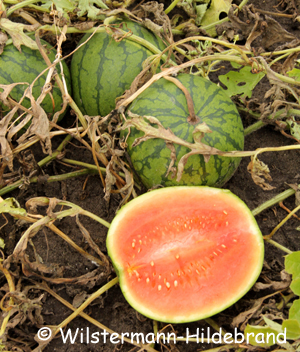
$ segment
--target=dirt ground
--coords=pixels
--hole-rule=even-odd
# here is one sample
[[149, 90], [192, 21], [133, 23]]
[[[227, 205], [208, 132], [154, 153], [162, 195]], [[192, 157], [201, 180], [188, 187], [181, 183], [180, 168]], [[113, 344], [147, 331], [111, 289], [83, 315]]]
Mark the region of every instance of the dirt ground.
[[[77, 278], [92, 272], [89, 278], [85, 277], [77, 282], [67, 281], [60, 283], [47, 282], [50, 288], [68, 302], [79, 305], [86, 298], [114, 277], [113, 272], [108, 276], [103, 269], [84, 257], [48, 228], [43, 228], [32, 240], [33, 246], [29, 245], [27, 252], [31, 261], [38, 255], [44, 265], [49, 268], [48, 278]], [[33, 197], [53, 197], [67, 200], [95, 214], [109, 222], [113, 219], [121, 198], [116, 194], [112, 194], [109, 204], [104, 199], [103, 187], [98, 175], [73, 178], [66, 181], [47, 183], [40, 182], [29, 184], [26, 188], [13, 191], [6, 195], [15, 198], [23, 208], [26, 202]], [[290, 151], [263, 153], [259, 159], [269, 166], [272, 178], [271, 185], [275, 188], [266, 192], [254, 183], [247, 169], [250, 159], [244, 158], [235, 174], [225, 186], [242, 199], [252, 210], [269, 199], [289, 188], [288, 184], [298, 184], [300, 179], [300, 152], [296, 150]], [[8, 331], [11, 351], [32, 351], [37, 345], [33, 338], [40, 326], [54, 326], [59, 324], [71, 314], [71, 310], [50, 294], [33, 286], [41, 280], [36, 276], [20, 276], [20, 268], [14, 265], [11, 270], [15, 272], [21, 286], [28, 289], [27, 298], [31, 299], [40, 298], [39, 309], [33, 310], [33, 319], [28, 318]], [[118, 285], [117, 284], [86, 308], [85, 313], [116, 332], [137, 332], [146, 334], [153, 331], [153, 324], [151, 320], [140, 315], [126, 302]], [[78, 327], [82, 337], [82, 343], [78, 337], [74, 344], [63, 342], [59, 334], [45, 347], [44, 352], [56, 352], [129, 351], [135, 347], [127, 343], [115, 345], [109, 342], [105, 343], [101, 337], [98, 344], [86, 342], [87, 328], [90, 334], [102, 330], [84, 319], [78, 317], [69, 323], [65, 331], [69, 328], [74, 332]], [[282, 134], [275, 125], [268, 125], [245, 137], [245, 150], [253, 150], [264, 147], [286, 146], [297, 142]], [[272, 289], [258, 290], [253, 289], [233, 306], [213, 317], [214, 322], [228, 332], [233, 330], [232, 321], [239, 314], [250, 308], [254, 300], [274, 292]], [[264, 268], [258, 282], [281, 281], [280, 273], [284, 266], [284, 252], [270, 244], [266, 243]], [[273, 239], [293, 251], [300, 250], [300, 233], [296, 228], [300, 226], [298, 218], [293, 217], [278, 230]], [[18, 241], [29, 225], [22, 222], [14, 222], [10, 220], [8, 224], [2, 227], [0, 236], [4, 239], [6, 245], [4, 251], [5, 258], [12, 253]], [[264, 236], [268, 235], [288, 213], [277, 204], [255, 217]], [[57, 221], [55, 225], [81, 247], [97, 257], [97, 254], [88, 246], [73, 216]], [[105, 243], [107, 228], [90, 219], [81, 215], [80, 220], [102, 252], [107, 255]], [[94, 164], [92, 154], [79, 143], [73, 140], [65, 149], [66, 158]], [[206, 320], [187, 324], [178, 324], [170, 325], [158, 323], [159, 330], [166, 326], [166, 331], [174, 330], [183, 337], [188, 327], [191, 334], [195, 334], [197, 328], [208, 328], [210, 322]], [[157, 351], [188, 351], [204, 350], [217, 347], [213, 345], [179, 342], [175, 346], [171, 344], [166, 347], [155, 345]], [[257, 9], [275, 12], [288, 7], [283, 0], [250, 0], [247, 5], [252, 4]], [[76, 170], [57, 160], [42, 168], [45, 175], [57, 175]], [[284, 17], [276, 17], [277, 21], [288, 31], [300, 39], [299, 23]], [[265, 78], [253, 91], [253, 97], [262, 103], [265, 93], [271, 87]], [[37, 162], [45, 157], [38, 143], [30, 148]], [[248, 113], [240, 112], [245, 128], [255, 121]], [[283, 202], [288, 209], [295, 209], [295, 197], [291, 196]], [[71, 126], [75, 118], [70, 114], [61, 122], [65, 128]], [[62, 137], [57, 137], [52, 140], [54, 150], [62, 142]], [[275, 296], [264, 302], [271, 305], [279, 297]], [[1, 276], [1, 287], [6, 283], [5, 278]], [[282, 314], [286, 317], [287, 310], [282, 310]], [[6, 220], [0, 219], [2, 225]], [[2, 287], [2, 297], [5, 292]], [[259, 47], [259, 41], [255, 44]]]

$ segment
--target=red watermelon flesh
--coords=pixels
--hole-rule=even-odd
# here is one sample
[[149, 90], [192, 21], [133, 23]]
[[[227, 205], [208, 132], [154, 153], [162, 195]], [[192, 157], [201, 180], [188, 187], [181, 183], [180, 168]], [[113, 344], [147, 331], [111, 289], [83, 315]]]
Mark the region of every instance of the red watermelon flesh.
[[126, 299], [137, 311], [155, 320], [174, 323], [193, 321], [214, 315], [228, 307], [240, 298], [252, 287], [260, 273], [262, 267], [264, 250], [262, 235], [250, 211], [243, 202], [229, 191], [207, 187], [170, 187], [146, 193], [127, 204], [117, 215], [110, 227], [107, 242], [108, 251], [118, 274], [121, 288]]

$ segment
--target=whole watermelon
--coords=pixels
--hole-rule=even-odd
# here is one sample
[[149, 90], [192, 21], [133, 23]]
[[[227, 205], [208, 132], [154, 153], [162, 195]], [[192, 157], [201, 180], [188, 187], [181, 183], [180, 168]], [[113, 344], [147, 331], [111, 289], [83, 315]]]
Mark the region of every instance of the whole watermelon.
[[[204, 157], [198, 154], [189, 157], [179, 183], [171, 173], [166, 177], [167, 172], [171, 159], [171, 151], [166, 145], [165, 141], [158, 138], [145, 141], [134, 147], [132, 145], [136, 138], [143, 136], [142, 132], [131, 126], [129, 137], [127, 141], [128, 145], [127, 149], [134, 167], [146, 187], [151, 188], [159, 185], [166, 186], [186, 185], [190, 186], [194, 185], [221, 186], [230, 179], [240, 163], [240, 158], [229, 157], [211, 156], [208, 162], [204, 162]], [[188, 90], [193, 100], [196, 115], [200, 118], [199, 123], [205, 122], [213, 133], [206, 133], [201, 142], [223, 151], [243, 151], [244, 140], [243, 126], [235, 105], [222, 89], [215, 84], [201, 77], [188, 74], [181, 74], [176, 77]], [[190, 143], [194, 142], [192, 132], [196, 126], [187, 122], [189, 114], [185, 95], [175, 84], [162, 78], [144, 91], [128, 108], [132, 113], [140, 115], [153, 116], [159, 120], [165, 128], [169, 128], [176, 136]], [[181, 157], [191, 151], [186, 147], [175, 145], [176, 153], [176, 167]], [[129, 132], [125, 130], [120, 134], [123, 138]]]
[[[83, 46], [74, 53], [71, 64], [71, 70], [74, 100], [83, 113], [92, 116], [99, 115], [104, 116], [111, 112], [115, 107], [115, 99], [123, 94], [125, 90], [129, 88], [134, 79], [142, 70], [142, 63], [150, 56], [154, 54], [143, 46], [125, 38], [118, 42], [105, 32], [102, 33], [97, 33]], [[128, 21], [123, 21], [122, 29], [128, 32], [129, 29], [136, 35], [143, 38], [161, 50], [165, 49], [165, 46], [161, 40], [145, 28], [134, 22]], [[86, 34], [79, 43], [79, 45], [88, 39], [91, 34]]]
[[[39, 51], [23, 46], [21, 52], [12, 44], [6, 45], [3, 52], [0, 56], [0, 83], [4, 85], [20, 82], [26, 82], [31, 84], [42, 71], [48, 67]], [[45, 112], [51, 116], [61, 109], [63, 101], [59, 87], [56, 84], [54, 79], [52, 83], [53, 84], [52, 95], [55, 103], [55, 107], [53, 110], [53, 104], [49, 95], [46, 96], [41, 105]], [[41, 93], [44, 84], [47, 76], [47, 71], [35, 82], [33, 89], [33, 95], [36, 100]], [[23, 95], [28, 85], [18, 85], [13, 88], [10, 95], [14, 100], [19, 101]], [[56, 50], [50, 44], [43, 40], [41, 42], [47, 49], [47, 55], [52, 62], [55, 60]], [[71, 93], [71, 82], [70, 73], [67, 66], [63, 61], [63, 71], [67, 84], [69, 93]], [[5, 115], [9, 110], [9, 108], [0, 103], [1, 115]], [[27, 108], [31, 106], [29, 98], [24, 98], [22, 105]], [[60, 67], [58, 64], [55, 69], [60, 73]]]

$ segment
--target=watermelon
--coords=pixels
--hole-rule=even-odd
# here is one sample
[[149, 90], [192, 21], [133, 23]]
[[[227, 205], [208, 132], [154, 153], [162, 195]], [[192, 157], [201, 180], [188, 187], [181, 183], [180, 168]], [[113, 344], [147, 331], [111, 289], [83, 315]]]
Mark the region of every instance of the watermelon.
[[140, 313], [152, 319], [170, 323], [190, 322], [206, 318], [222, 311], [233, 304], [249, 291], [257, 279], [262, 269], [264, 253], [263, 237], [251, 212], [243, 201], [229, 191], [216, 188], [196, 186], [191, 187], [181, 186], [177, 187], [168, 187], [146, 193], [132, 200], [119, 211], [110, 226], [107, 238], [107, 249], [119, 279], [121, 289], [128, 303]]
[[[48, 67], [39, 51], [23, 46], [21, 52], [12, 44], [6, 45], [3, 52], [0, 56], [0, 83], [4, 85], [20, 82], [26, 82], [31, 84], [42, 71]], [[63, 101], [60, 90], [53, 79], [53, 86], [52, 93], [55, 105], [53, 110], [53, 105], [51, 97], [48, 94], [40, 105], [50, 117], [57, 111], [61, 110]], [[47, 75], [47, 71], [35, 82], [33, 89], [33, 95], [36, 100], [41, 93]], [[17, 101], [19, 101], [23, 95], [28, 85], [16, 85], [10, 93], [11, 98]], [[55, 59], [56, 51], [50, 44], [43, 40], [40, 41], [47, 49], [47, 54], [52, 63]], [[71, 93], [71, 82], [70, 73], [67, 65], [63, 62], [63, 70], [69, 93]], [[0, 103], [1, 115], [5, 115], [10, 109]], [[29, 98], [24, 98], [22, 105], [28, 108], [31, 106]], [[57, 64], [56, 68], [60, 74], [60, 66]]]
[[[118, 42], [105, 32], [95, 34], [88, 42], [74, 53], [71, 64], [71, 70], [74, 100], [83, 113], [92, 116], [99, 115], [104, 116], [111, 112], [115, 107], [115, 102], [116, 98], [122, 95], [126, 89], [128, 89], [135, 78], [142, 70], [142, 65], [145, 60], [154, 54], [141, 45], [125, 38]], [[161, 50], [166, 49], [162, 41], [148, 30], [136, 23], [129, 21], [123, 21], [122, 29], [128, 32], [130, 28], [132, 33], [146, 40]], [[79, 43], [79, 45], [88, 39], [91, 34], [86, 34]]]
[[[159, 185], [166, 186], [186, 185], [190, 186], [204, 185], [221, 187], [230, 179], [240, 163], [240, 158], [230, 157], [211, 156], [206, 163], [203, 156], [198, 154], [189, 157], [184, 169], [180, 182], [178, 182], [176, 176], [171, 173], [167, 174], [171, 159], [171, 151], [166, 145], [165, 140], [157, 138], [145, 141], [136, 146], [132, 146], [136, 138], [143, 136], [142, 132], [131, 126], [129, 137], [127, 141], [127, 149], [134, 167], [146, 187], [151, 188]], [[224, 90], [213, 83], [201, 77], [189, 74], [180, 74], [177, 78], [188, 90], [193, 100], [195, 113], [199, 118], [199, 124], [205, 122], [213, 133], [205, 133], [205, 137], [200, 141], [222, 151], [243, 151], [244, 141], [244, 135], [243, 126], [238, 112], [235, 105], [226, 94]], [[165, 129], [169, 129], [178, 137], [193, 144], [193, 132], [196, 125], [186, 121], [189, 114], [186, 98], [182, 90], [173, 83], [162, 78], [153, 84], [137, 97], [129, 107], [130, 112], [142, 116], [152, 116], [158, 119]], [[181, 157], [191, 151], [186, 146], [175, 145], [177, 159], [175, 163], [176, 168]], [[124, 138], [128, 133], [127, 129], [120, 134]]]

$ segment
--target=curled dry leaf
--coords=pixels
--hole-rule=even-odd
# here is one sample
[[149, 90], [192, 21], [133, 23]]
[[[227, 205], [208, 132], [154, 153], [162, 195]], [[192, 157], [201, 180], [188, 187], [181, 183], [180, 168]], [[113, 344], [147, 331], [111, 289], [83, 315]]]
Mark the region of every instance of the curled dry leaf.
[[34, 50], [38, 49], [36, 42], [33, 40], [22, 31], [26, 30], [32, 32], [36, 30], [39, 26], [39, 24], [30, 25], [26, 25], [19, 23], [13, 22], [6, 18], [1, 17], [3, 18], [0, 18], [0, 28], [2, 29], [10, 35], [12, 39], [13, 43], [20, 52], [21, 50], [21, 45], [24, 45]]
[[88, 22], [84, 22], [76, 23], [74, 26], [74, 27], [81, 31], [83, 31], [88, 30], [94, 27], [97, 22], [91, 21], [86, 21]]
[[[165, 14], [164, 9], [164, 4], [154, 1], [150, 1], [140, 6], [137, 10], [133, 12], [138, 18], [143, 19], [142, 24], [153, 32], [158, 36], [162, 38], [161, 30], [162, 28], [165, 37], [168, 43], [173, 44], [173, 38], [170, 18]], [[154, 17], [153, 21], [149, 19]]]
[[281, 281], [274, 281], [268, 280], [271, 282], [265, 283], [258, 282], [254, 285], [253, 289], [256, 291], [258, 291], [271, 288], [276, 291], [285, 289], [289, 287], [291, 282], [291, 275], [286, 272], [283, 269], [280, 274], [281, 278]]
[[267, 181], [272, 181], [272, 177], [270, 175], [270, 171], [267, 165], [253, 156], [251, 156], [251, 160], [247, 168], [254, 182], [264, 190], [271, 190], [275, 188], [276, 187], [271, 186]]
[[13, 108], [14, 105], [8, 100], [8, 97], [11, 92], [15, 86], [16, 87], [18, 85], [30, 85], [26, 82], [16, 82], [18, 83], [13, 83], [8, 85], [4, 85], [0, 84], [0, 89], [3, 91], [0, 91], [0, 101], [5, 105], [11, 108]]
[[32, 110], [32, 114], [33, 116], [31, 124], [25, 133], [18, 139], [18, 143], [24, 142], [28, 137], [32, 135], [36, 135], [40, 140], [44, 154], [52, 154], [51, 142], [50, 135], [50, 126], [48, 117], [45, 111], [40, 105], [34, 98], [32, 94], [32, 90], [28, 89], [26, 93], [26, 97], [30, 99]]
[[[236, 316], [232, 321], [231, 324], [232, 327], [239, 327], [241, 331], [244, 331], [249, 320], [253, 317], [259, 317], [265, 305], [263, 305], [264, 301], [269, 298], [277, 294], [277, 292], [271, 294], [252, 301], [252, 307]], [[271, 302], [267, 303], [268, 306], [278, 311], [276, 307], [276, 302], [272, 302], [270, 299]]]
[[87, 230], [82, 224], [79, 220], [79, 217], [77, 213], [76, 216], [76, 223], [78, 226], [85, 239], [89, 245], [99, 256], [105, 265], [105, 266], [108, 271], [110, 265], [108, 260], [107, 258], [101, 251], [92, 238]]
[[11, 169], [9, 170], [13, 171], [13, 153], [10, 145], [6, 138], [6, 135], [10, 122], [14, 117], [15, 113], [16, 113], [18, 108], [14, 107], [11, 111], [0, 120], [0, 144], [1, 150], [2, 162], [6, 164]]
[[0, 32], [0, 54], [1, 56], [1, 52], [2, 54], [6, 41], [7, 43], [8, 37], [4, 32]]
[[239, 34], [240, 39], [246, 39], [246, 49], [251, 51], [251, 44], [256, 38], [261, 37], [261, 41], [260, 44], [263, 49], [267, 49], [271, 48], [274, 44], [292, 41], [296, 39], [296, 37], [290, 33], [285, 30], [277, 21], [270, 17], [266, 15], [260, 15], [254, 12], [251, 6], [244, 6], [237, 16], [234, 12], [234, 7], [231, 7], [229, 11], [228, 16], [230, 20], [230, 23], [223, 26], [222, 25], [218, 27], [218, 34], [223, 30], [231, 30], [233, 29], [236, 34]]
[[[127, 202], [133, 190], [134, 184], [133, 174], [127, 169], [124, 162], [120, 159], [115, 156], [113, 156], [111, 160], [108, 164], [106, 168], [106, 176], [107, 174], [106, 181], [105, 195], [104, 199], [108, 202], [110, 198], [110, 194], [113, 192], [122, 194], [123, 198], [118, 207], [118, 209], [124, 204]], [[117, 190], [112, 190], [112, 185], [115, 183], [111, 183], [117, 181], [115, 177], [112, 173], [113, 171], [116, 172], [115, 167], [122, 170], [125, 176], [125, 185]]]

